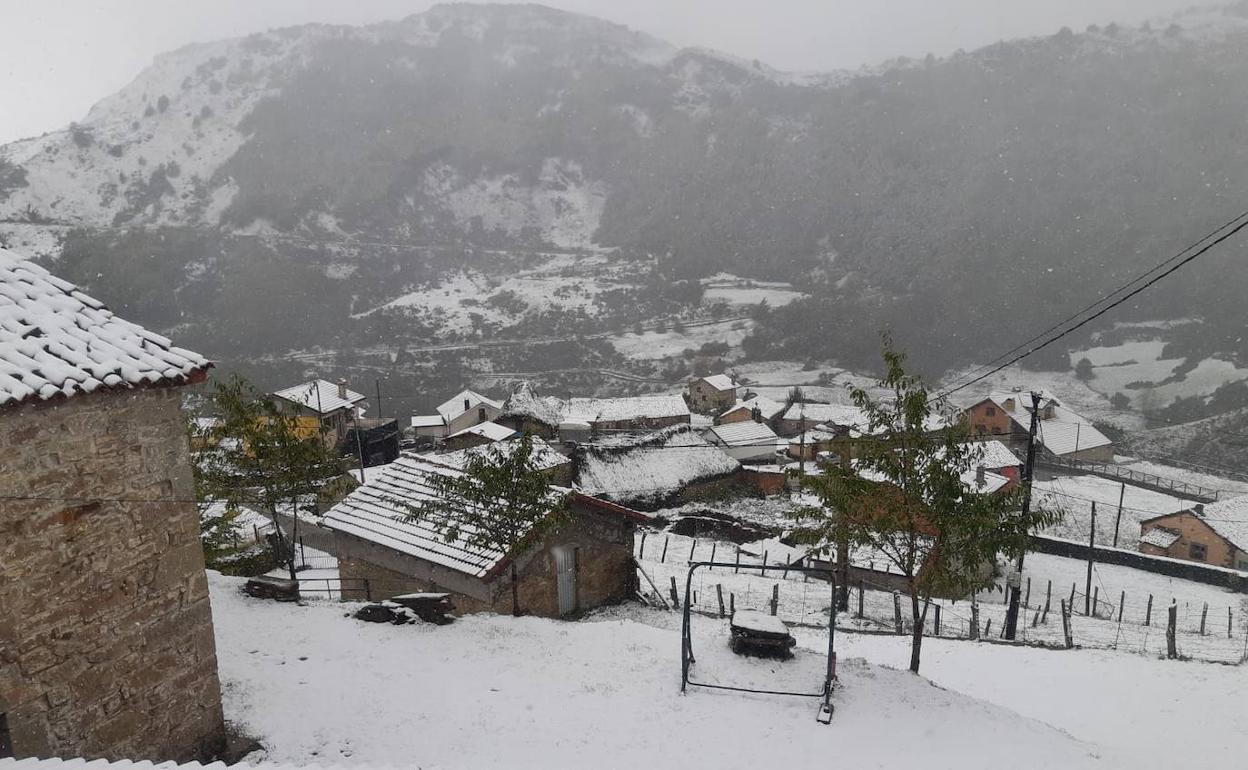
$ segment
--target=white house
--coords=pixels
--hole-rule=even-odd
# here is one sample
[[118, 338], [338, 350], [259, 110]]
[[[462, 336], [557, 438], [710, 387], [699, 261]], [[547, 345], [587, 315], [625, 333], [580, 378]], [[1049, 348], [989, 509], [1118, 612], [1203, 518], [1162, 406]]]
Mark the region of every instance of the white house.
[[436, 407], [435, 414], [413, 416], [411, 423], [417, 436], [430, 436], [436, 439], [441, 439], [470, 427], [483, 423], [492, 421], [502, 413], [503, 403], [487, 397], [467, 388]]

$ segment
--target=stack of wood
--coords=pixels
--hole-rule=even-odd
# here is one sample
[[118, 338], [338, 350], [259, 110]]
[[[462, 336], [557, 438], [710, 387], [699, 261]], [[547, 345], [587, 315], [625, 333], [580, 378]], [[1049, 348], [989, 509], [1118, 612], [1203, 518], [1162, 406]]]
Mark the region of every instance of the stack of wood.
[[791, 649], [797, 643], [783, 622], [776, 617], [762, 612], [751, 610], [739, 610], [734, 613], [730, 622], [730, 645], [733, 651], [738, 654], [787, 658], [792, 656]]
[[243, 589], [245, 593], [252, 597], [282, 601], [298, 601], [300, 597], [298, 581], [264, 575], [248, 579]]
[[445, 625], [451, 623], [453, 619], [448, 615], [455, 609], [448, 593], [413, 593], [392, 597], [391, 601], [412, 611], [422, 620], [439, 625]]

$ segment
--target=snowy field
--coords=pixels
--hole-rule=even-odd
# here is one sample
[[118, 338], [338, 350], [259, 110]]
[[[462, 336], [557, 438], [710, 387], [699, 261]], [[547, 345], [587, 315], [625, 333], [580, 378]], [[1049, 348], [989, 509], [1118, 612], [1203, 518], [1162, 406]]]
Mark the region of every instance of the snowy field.
[[1120, 482], [1096, 476], [1087, 475], [1038, 478], [1033, 484], [1033, 500], [1037, 506], [1063, 512], [1062, 520], [1044, 530], [1043, 534], [1084, 542], [1088, 541], [1092, 504], [1095, 500], [1097, 509], [1096, 542], [1101, 545], [1112, 545], [1120, 492], [1124, 501], [1118, 539], [1118, 547], [1133, 549], [1138, 546], [1141, 521], [1160, 515], [1190, 508], [1194, 501], [1129, 485], [1123, 487]]
[[[1145, 426], [1144, 416], [1138, 412], [1115, 409], [1108, 400], [1112, 393], [1103, 393], [1076, 378], [1073, 371], [1063, 372], [1039, 372], [1022, 369], [1017, 363], [955, 394], [953, 399], [959, 406], [971, 406], [992, 392], [1007, 391], [1017, 387], [1025, 389], [1043, 389], [1057, 395], [1062, 404], [1091, 421], [1109, 424], [1127, 431], [1142, 430]], [[968, 378], [964, 374], [953, 373], [946, 376], [941, 385], [947, 387], [963, 382]], [[970, 369], [975, 372], [982, 370]]]
[[[1185, 359], [1163, 359], [1162, 354], [1167, 342], [1160, 339], [1131, 341], [1115, 346], [1096, 347], [1070, 354], [1072, 368], [1080, 359], [1087, 358], [1092, 365], [1093, 377], [1088, 385], [1108, 397], [1120, 392], [1129, 397], [1136, 409], [1153, 410], [1165, 407], [1178, 398], [1209, 395], [1221, 385], [1248, 378], [1248, 369], [1240, 369], [1230, 362], [1214, 358], [1204, 359], [1175, 382], [1160, 384], [1174, 375], [1174, 371], [1185, 363]], [[1143, 382], [1151, 387], [1138, 387]]]
[[791, 284], [784, 282], [755, 281], [726, 273], [719, 273], [701, 280], [704, 287], [703, 303], [709, 305], [719, 303], [738, 306], [745, 305], [757, 305], [764, 301], [772, 307], [784, 306], [808, 295], [793, 289]]
[[632, 360], [657, 360], [680, 357], [686, 349], [699, 349], [702, 345], [710, 343], [724, 343], [736, 349], [753, 328], [753, 322], [747, 319], [700, 326], [689, 326], [679, 333], [669, 326], [666, 332], [646, 331], [639, 335], [631, 332], [609, 338], [618, 353]]
[[[1049, 768], [1233, 766], [1248, 748], [1248, 735], [1241, 727], [1240, 691], [1248, 682], [1245, 669], [1160, 660], [1101, 651], [1064, 652], [927, 639], [921, 678], [906, 673], [907, 641], [896, 637], [837, 634], [839, 682], [832, 725], [815, 723], [815, 700], [701, 690], [679, 694], [679, 615], [632, 606], [607, 610], [577, 623], [476, 615], [444, 627], [367, 625], [343, 615], [350, 606], [329, 602], [287, 605], [250, 599], [239, 594], [240, 580], [212, 574], [210, 579], [227, 718], [267, 745], [267, 759], [301, 764], [445, 767], [674, 767], [809, 766], [813, 757], [832, 756], [853, 767]], [[816, 629], [798, 629], [799, 654], [789, 663], [744, 659], [728, 653], [724, 621], [694, 616], [695, 678], [714, 683], [819, 690], [826, 637]]]

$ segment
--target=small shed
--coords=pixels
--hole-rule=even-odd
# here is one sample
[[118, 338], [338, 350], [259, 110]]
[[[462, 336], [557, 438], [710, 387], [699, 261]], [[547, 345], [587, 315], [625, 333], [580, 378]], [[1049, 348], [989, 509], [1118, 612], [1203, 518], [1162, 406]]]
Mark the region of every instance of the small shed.
[[356, 421], [347, 431], [340, 448], [342, 452], [355, 460], [362, 456], [365, 467], [372, 467], [392, 462], [398, 458], [400, 453], [400, 433], [397, 419], [365, 418]]
[[442, 445], [446, 450], [451, 451], [507, 440], [516, 436], [516, 430], [489, 421], [463, 429], [446, 437]]
[[567, 514], [563, 522], [518, 554], [468, 548], [462, 541], [450, 542], [428, 520], [409, 520], [410, 506], [434, 494], [428, 480], [431, 475], [458, 472], [428, 456], [405, 455], [332, 508], [324, 518], [325, 526], [334, 530], [344, 599], [377, 599], [418, 592], [447, 592], [459, 613], [511, 612], [511, 565], [515, 562], [520, 605], [524, 613], [559, 618], [632, 597], [637, 589], [633, 550], [635, 525], [650, 521], [646, 514], [577, 492], [552, 487], [552, 494], [568, 494]]

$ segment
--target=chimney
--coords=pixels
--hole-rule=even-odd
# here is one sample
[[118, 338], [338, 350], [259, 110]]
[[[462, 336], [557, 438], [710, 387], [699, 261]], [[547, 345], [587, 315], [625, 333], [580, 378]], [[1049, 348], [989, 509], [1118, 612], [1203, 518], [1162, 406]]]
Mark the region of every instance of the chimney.
[[1194, 511], [1197, 516], [1202, 517], [1204, 516], [1204, 505], [1199, 503], [1194, 506]]
[[346, 381], [344, 380], [339, 380], [338, 385], [338, 394], [339, 398], [346, 400], [348, 391]]

